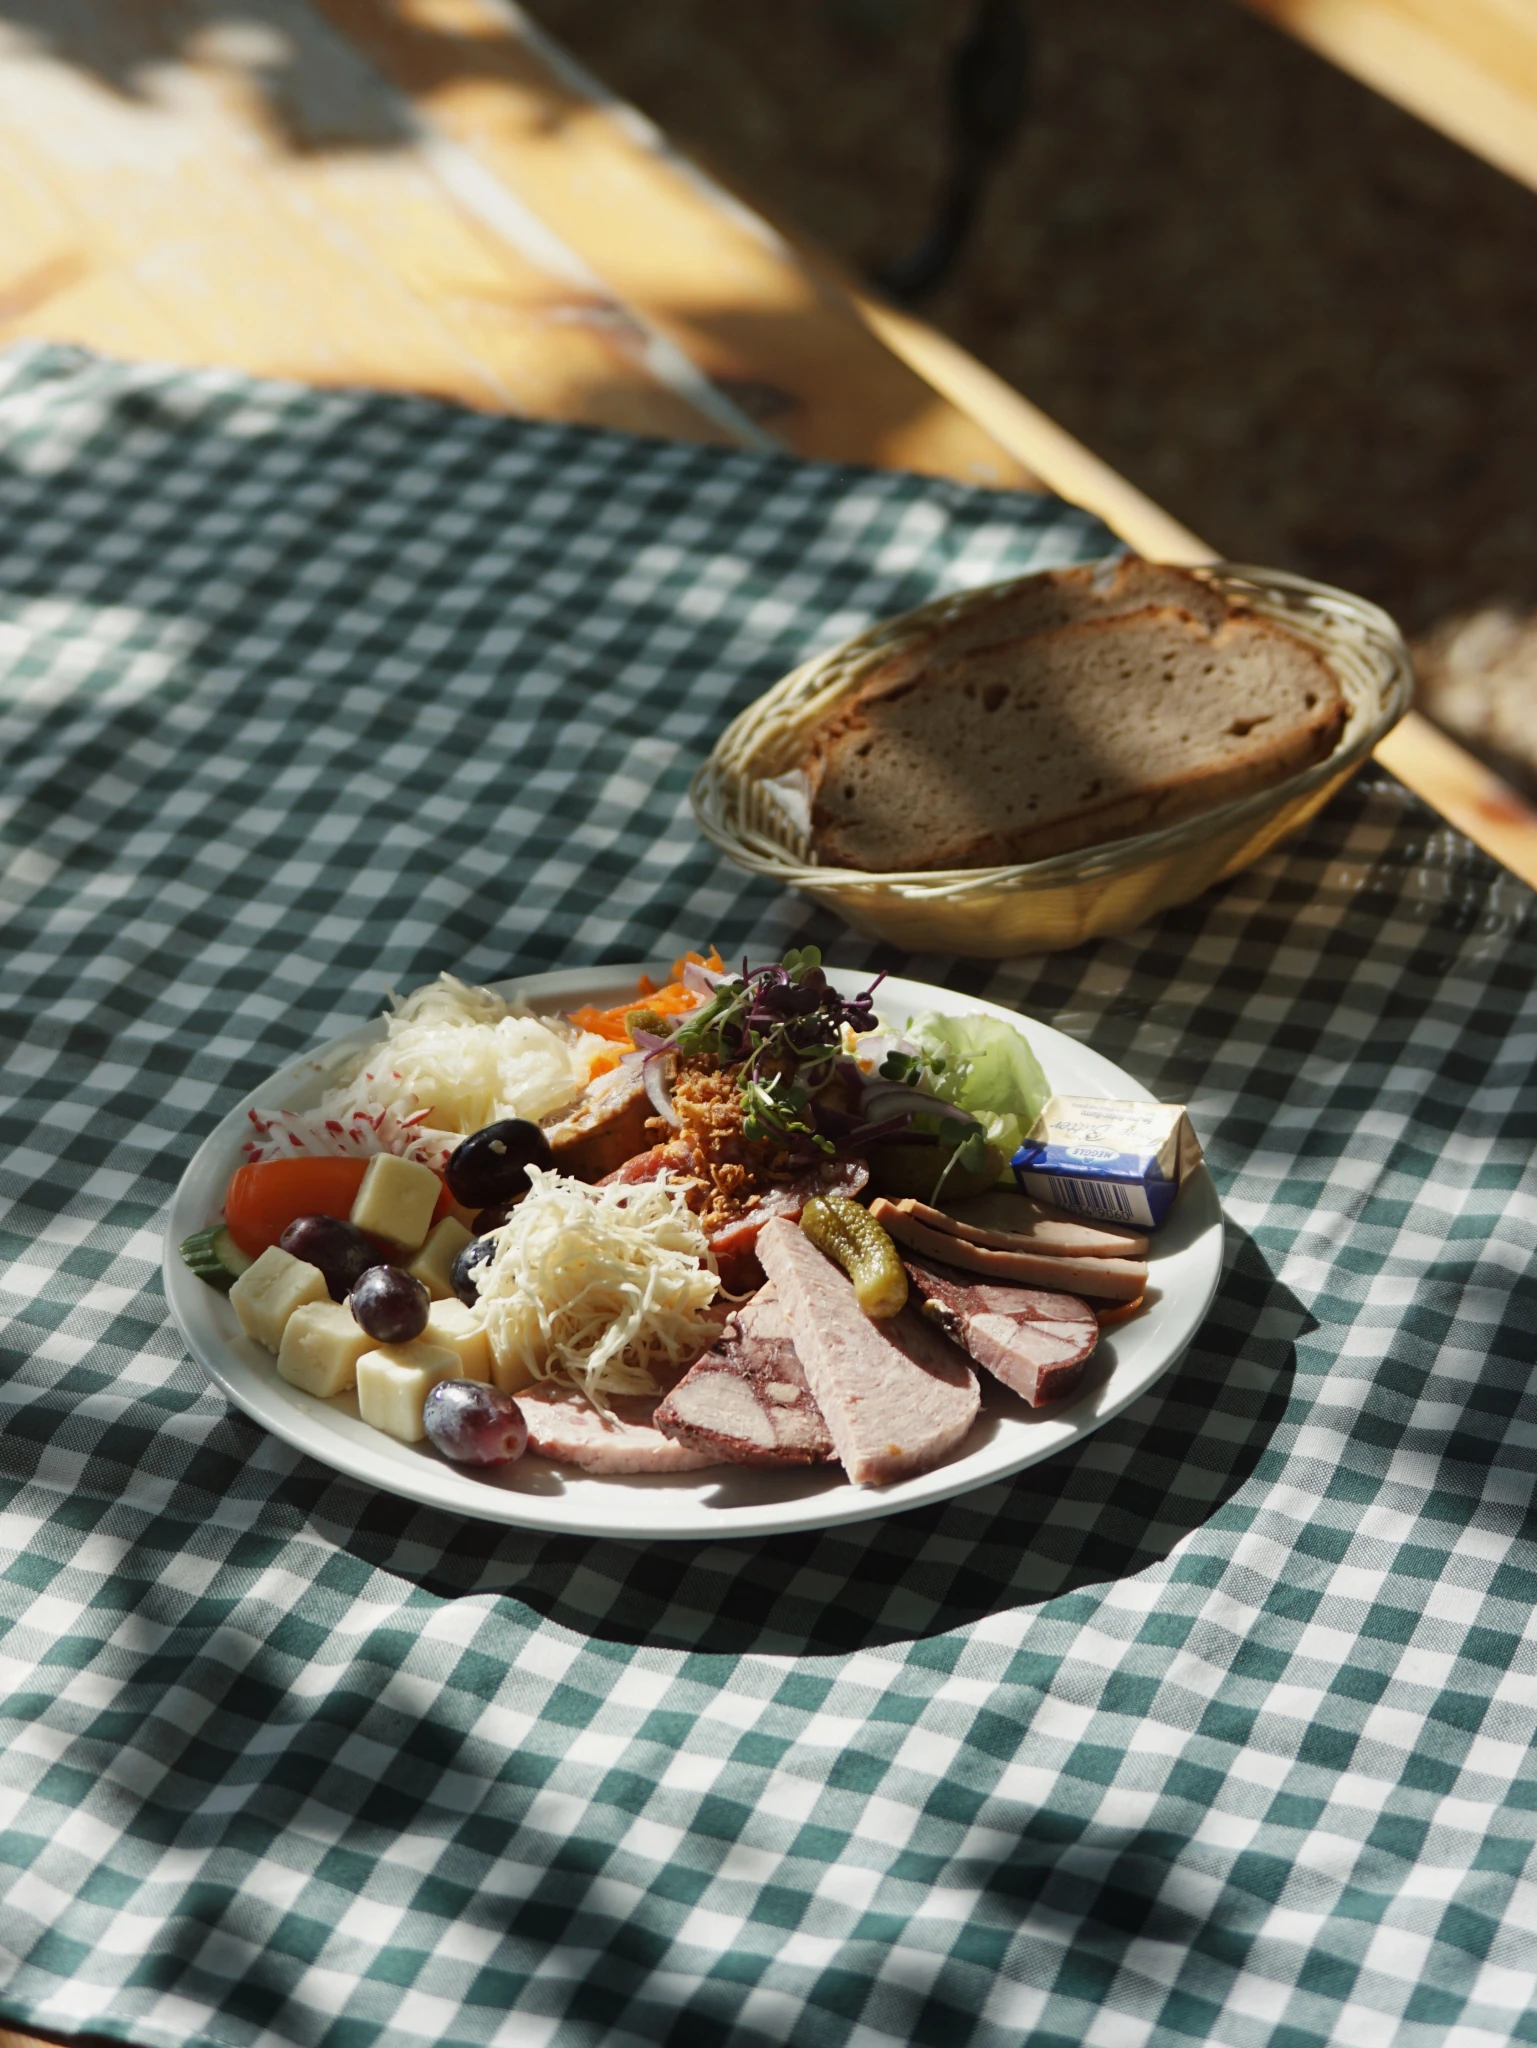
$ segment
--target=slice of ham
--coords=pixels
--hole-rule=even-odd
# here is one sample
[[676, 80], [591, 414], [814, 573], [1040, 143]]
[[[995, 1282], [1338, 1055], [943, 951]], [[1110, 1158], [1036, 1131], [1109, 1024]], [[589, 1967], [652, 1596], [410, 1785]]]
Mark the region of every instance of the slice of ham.
[[594, 1473], [609, 1475], [672, 1473], [701, 1469], [719, 1463], [719, 1456], [673, 1441], [653, 1425], [657, 1397], [617, 1396], [611, 1400], [611, 1413], [605, 1417], [575, 1388], [549, 1381], [521, 1392], [515, 1397], [529, 1427], [529, 1452]]
[[857, 1485], [884, 1484], [934, 1467], [961, 1445], [975, 1420], [980, 1401], [979, 1384], [961, 1352], [910, 1306], [891, 1319], [872, 1320], [860, 1310], [848, 1277], [820, 1253], [797, 1225], [775, 1216], [762, 1227], [757, 1252], [775, 1287], [807, 1380], [850, 1480]]
[[[706, 1232], [725, 1293], [739, 1295], [750, 1293], [762, 1284], [764, 1273], [757, 1256], [757, 1241], [764, 1224], [775, 1215], [796, 1223], [808, 1201], [818, 1194], [857, 1195], [869, 1179], [868, 1167], [860, 1158], [821, 1161], [764, 1190], [746, 1213]], [[679, 1161], [676, 1140], [633, 1157], [607, 1177], [610, 1183], [633, 1183], [670, 1176], [693, 1185], [704, 1195], [708, 1184]]]
[[832, 1439], [811, 1390], [771, 1282], [731, 1316], [718, 1343], [692, 1366], [655, 1410], [654, 1425], [673, 1440], [728, 1462], [759, 1466], [796, 1465], [825, 1462], [833, 1457]]
[[1016, 1193], [995, 1191], [954, 1204], [950, 1210], [939, 1209], [912, 1198], [904, 1198], [894, 1205], [920, 1224], [986, 1247], [1054, 1256], [1146, 1259], [1150, 1244], [1146, 1234], [1099, 1225], [1041, 1205]]
[[916, 1259], [903, 1261], [924, 1314], [980, 1364], [1035, 1408], [1057, 1401], [1076, 1390], [1097, 1345], [1100, 1324], [1093, 1310], [1079, 1298], [1064, 1293], [976, 1281], [961, 1272], [943, 1270]]
[[890, 1201], [880, 1198], [871, 1204], [871, 1212], [894, 1240], [926, 1259], [955, 1267], [970, 1275], [1116, 1301], [1131, 1301], [1143, 1293], [1149, 1276], [1146, 1263], [1120, 1258], [1080, 1258], [998, 1250], [928, 1227]]

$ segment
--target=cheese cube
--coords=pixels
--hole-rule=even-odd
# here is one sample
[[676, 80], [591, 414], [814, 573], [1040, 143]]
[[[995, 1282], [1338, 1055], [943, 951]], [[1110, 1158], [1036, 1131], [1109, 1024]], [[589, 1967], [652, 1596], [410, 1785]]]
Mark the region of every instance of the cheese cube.
[[455, 1298], [449, 1276], [454, 1259], [466, 1244], [473, 1242], [473, 1233], [451, 1215], [446, 1215], [431, 1231], [426, 1241], [405, 1269], [426, 1286], [434, 1302]]
[[437, 1176], [423, 1164], [391, 1154], [378, 1154], [370, 1161], [350, 1214], [350, 1221], [361, 1230], [403, 1251], [417, 1251], [425, 1241], [442, 1188]]
[[273, 1352], [278, 1352], [288, 1319], [299, 1306], [329, 1301], [329, 1291], [320, 1270], [276, 1246], [269, 1246], [230, 1287], [229, 1298], [244, 1332]]
[[428, 1391], [439, 1381], [460, 1376], [460, 1362], [456, 1351], [418, 1339], [404, 1344], [378, 1346], [359, 1357], [356, 1370], [359, 1411], [364, 1422], [408, 1444], [424, 1438], [423, 1409]]
[[491, 1375], [491, 1356], [488, 1336], [475, 1310], [455, 1298], [434, 1303], [421, 1341], [453, 1350], [458, 1357], [459, 1367], [455, 1377], [487, 1382]]
[[300, 1390], [320, 1398], [331, 1398], [355, 1387], [357, 1361], [375, 1342], [359, 1328], [346, 1305], [328, 1302], [303, 1304], [290, 1315], [282, 1336], [277, 1365], [279, 1375]]

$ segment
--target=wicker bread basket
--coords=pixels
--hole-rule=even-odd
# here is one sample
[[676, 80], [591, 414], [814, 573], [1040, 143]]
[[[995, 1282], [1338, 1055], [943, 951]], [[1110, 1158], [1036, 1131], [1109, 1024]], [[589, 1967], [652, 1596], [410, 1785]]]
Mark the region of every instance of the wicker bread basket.
[[690, 786], [699, 828], [735, 865], [802, 891], [841, 915], [856, 930], [914, 952], [1002, 958], [1065, 948], [1102, 935], [1123, 932], [1243, 869], [1304, 825], [1359, 766], [1409, 706], [1413, 676], [1403, 639], [1386, 613], [1353, 595], [1283, 572], [1224, 564], [1196, 572], [1308, 641], [1329, 663], [1347, 700], [1348, 718], [1333, 753], [1283, 782], [1156, 830], [1024, 864], [934, 871], [873, 873], [818, 865], [811, 852], [804, 809], [795, 801], [794, 773], [811, 731], [874, 667], [915, 639], [996, 600], [1011, 584], [960, 592], [874, 626], [794, 670], [728, 725]]

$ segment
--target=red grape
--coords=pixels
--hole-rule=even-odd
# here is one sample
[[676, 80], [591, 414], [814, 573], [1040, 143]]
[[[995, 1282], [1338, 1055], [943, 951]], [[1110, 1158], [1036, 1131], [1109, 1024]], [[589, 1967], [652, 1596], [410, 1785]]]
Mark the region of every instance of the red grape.
[[324, 1214], [298, 1216], [285, 1227], [279, 1240], [281, 1249], [319, 1269], [333, 1301], [344, 1301], [363, 1273], [381, 1262], [381, 1249], [357, 1227], [344, 1220]]
[[360, 1277], [351, 1290], [350, 1305], [354, 1320], [370, 1336], [385, 1344], [403, 1344], [420, 1336], [429, 1321], [431, 1298], [425, 1285], [403, 1269], [377, 1263]]
[[528, 1426], [516, 1399], [493, 1386], [471, 1380], [444, 1380], [432, 1386], [426, 1398], [423, 1420], [427, 1437], [446, 1458], [458, 1463], [487, 1466], [509, 1463], [522, 1456], [528, 1442]]

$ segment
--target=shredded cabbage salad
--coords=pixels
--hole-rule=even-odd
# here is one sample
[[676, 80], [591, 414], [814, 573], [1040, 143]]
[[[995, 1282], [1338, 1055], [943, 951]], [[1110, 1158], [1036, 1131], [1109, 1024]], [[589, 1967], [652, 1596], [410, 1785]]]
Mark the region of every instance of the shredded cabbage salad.
[[393, 998], [381, 1040], [350, 1062], [313, 1112], [262, 1112], [252, 1118], [257, 1130], [250, 1152], [259, 1159], [305, 1152], [368, 1156], [375, 1151], [398, 1152], [439, 1168], [461, 1138], [505, 1118], [540, 1120], [576, 1102], [597, 1069], [612, 1063], [613, 1049], [597, 1035], [534, 1016], [487, 988], [470, 986], [446, 973], [403, 998]]

